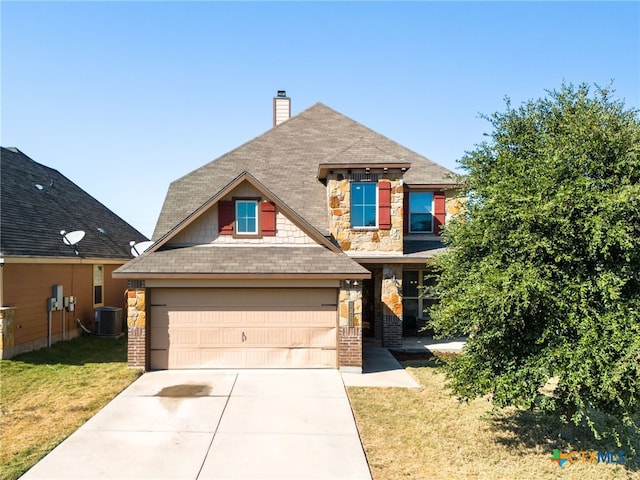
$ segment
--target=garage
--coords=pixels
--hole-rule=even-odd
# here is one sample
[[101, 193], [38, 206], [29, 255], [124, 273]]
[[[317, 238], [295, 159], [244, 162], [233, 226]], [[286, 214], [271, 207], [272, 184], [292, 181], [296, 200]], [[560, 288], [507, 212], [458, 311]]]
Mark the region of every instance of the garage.
[[337, 288], [151, 288], [150, 293], [150, 350], [149, 365], [152, 370], [165, 369], [219, 368], [335, 368], [337, 364]]

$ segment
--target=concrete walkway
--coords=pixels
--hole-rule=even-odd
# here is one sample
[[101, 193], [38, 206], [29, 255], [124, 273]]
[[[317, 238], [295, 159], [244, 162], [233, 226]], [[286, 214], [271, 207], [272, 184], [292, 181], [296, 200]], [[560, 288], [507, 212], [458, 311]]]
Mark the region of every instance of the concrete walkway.
[[23, 480], [48, 479], [367, 479], [371, 477], [341, 375], [337, 370], [236, 370], [162, 371], [146, 373], [24, 475]]
[[420, 386], [411, 375], [408, 374], [400, 364], [386, 348], [365, 345], [363, 352], [363, 374], [351, 373], [342, 373], [345, 386], [380, 387], [388, 387], [419, 388]]
[[415, 353], [427, 351], [434, 352], [443, 352], [460, 353], [462, 350], [467, 339], [463, 337], [448, 339], [436, 339], [426, 336], [421, 336], [417, 337], [404, 337], [402, 347], [400, 350], [409, 353]]

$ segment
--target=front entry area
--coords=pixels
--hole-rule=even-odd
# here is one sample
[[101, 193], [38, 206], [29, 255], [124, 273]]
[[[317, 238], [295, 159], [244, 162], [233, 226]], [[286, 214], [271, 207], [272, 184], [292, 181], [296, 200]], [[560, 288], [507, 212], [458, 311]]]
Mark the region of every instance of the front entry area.
[[300, 368], [337, 367], [337, 290], [333, 288], [152, 288], [150, 292], [150, 341], [150, 370], [209, 368]]

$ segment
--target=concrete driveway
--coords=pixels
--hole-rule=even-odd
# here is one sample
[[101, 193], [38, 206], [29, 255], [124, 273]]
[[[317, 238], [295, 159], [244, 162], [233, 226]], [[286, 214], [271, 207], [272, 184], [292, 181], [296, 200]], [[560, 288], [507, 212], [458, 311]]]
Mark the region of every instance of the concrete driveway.
[[371, 479], [370, 473], [340, 373], [334, 370], [281, 370], [195, 371], [162, 371], [146, 373], [24, 475], [24, 479]]

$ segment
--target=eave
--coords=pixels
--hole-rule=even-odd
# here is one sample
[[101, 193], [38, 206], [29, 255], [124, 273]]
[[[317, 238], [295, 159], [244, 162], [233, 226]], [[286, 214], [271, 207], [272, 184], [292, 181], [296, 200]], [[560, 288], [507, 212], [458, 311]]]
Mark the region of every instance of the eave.
[[235, 280], [258, 279], [325, 279], [332, 280], [355, 279], [361, 280], [371, 278], [370, 272], [364, 273], [340, 273], [324, 274], [266, 273], [161, 273], [156, 272], [150, 273], [138, 272], [134, 273], [113, 272], [113, 278], [124, 278], [133, 280], [142, 279], [224, 279]]
[[131, 258], [113, 259], [115, 258], [67, 257], [39, 257], [19, 256], [8, 257], [4, 256], [4, 264], [84, 264], [113, 264], [118, 265], [125, 264], [131, 260]]
[[319, 164], [318, 173], [318, 179], [325, 179], [330, 171], [335, 170], [366, 170], [377, 171], [392, 170], [404, 172], [411, 167], [411, 163], [407, 162], [367, 163], [359, 163], [351, 162], [349, 163], [323, 163]]

